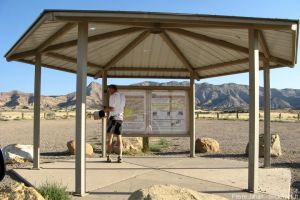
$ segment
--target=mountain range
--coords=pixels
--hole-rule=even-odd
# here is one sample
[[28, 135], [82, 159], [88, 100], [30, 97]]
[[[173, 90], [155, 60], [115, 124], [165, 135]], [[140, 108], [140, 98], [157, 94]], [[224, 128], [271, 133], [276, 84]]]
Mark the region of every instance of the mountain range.
[[[242, 85], [233, 83], [229, 83], [220, 85], [216, 85], [205, 83], [196, 84], [196, 106], [202, 109], [217, 110], [225, 110], [238, 109], [247, 110], [249, 105], [249, 87], [246, 85]], [[300, 89], [271, 89], [271, 105], [272, 109], [300, 109]], [[0, 107], [3, 109], [32, 109], [34, 99], [33, 94], [19, 91], [13, 91], [9, 92], [0, 92]], [[41, 96], [41, 107], [45, 109], [65, 109], [66, 107], [69, 109], [74, 109], [75, 107], [76, 94], [73, 92], [65, 95], [55, 96]], [[87, 87], [86, 94], [87, 92], [87, 108], [96, 109], [102, 104], [102, 95], [101, 90], [102, 88], [100, 84], [96, 82], [91, 82]], [[190, 83], [186, 81], [180, 82], [174, 81], [162, 83], [146, 81], [133, 85], [156, 86], [186, 86]], [[263, 88], [260, 88], [260, 106], [263, 107]]]

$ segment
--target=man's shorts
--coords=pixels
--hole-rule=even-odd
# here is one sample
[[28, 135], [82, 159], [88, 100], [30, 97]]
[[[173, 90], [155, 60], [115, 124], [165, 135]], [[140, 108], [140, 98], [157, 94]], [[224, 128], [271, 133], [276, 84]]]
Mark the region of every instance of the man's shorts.
[[108, 119], [108, 124], [107, 133], [112, 133], [117, 135], [121, 135], [122, 133], [122, 125], [123, 121], [121, 120], [115, 120], [113, 116]]

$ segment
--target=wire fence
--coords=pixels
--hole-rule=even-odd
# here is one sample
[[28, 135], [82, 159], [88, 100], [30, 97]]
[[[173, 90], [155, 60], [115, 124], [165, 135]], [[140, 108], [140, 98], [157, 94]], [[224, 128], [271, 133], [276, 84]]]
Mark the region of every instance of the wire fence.
[[[249, 113], [245, 112], [234, 112], [226, 113], [228, 112], [208, 111], [195, 111], [195, 118], [198, 119], [222, 120], [245, 120], [245, 121], [249, 120]], [[34, 116], [33, 111], [0, 111], [0, 121], [19, 120], [32, 120]], [[73, 111], [43, 111], [40, 115], [41, 119], [46, 120], [66, 119], [75, 118], [77, 112]], [[273, 112], [271, 112], [271, 121], [300, 121], [300, 113]], [[87, 114], [87, 119], [92, 118], [92, 113], [95, 111], [91, 110], [86, 112]], [[260, 120], [264, 120], [264, 113], [260, 111], [259, 116]]]

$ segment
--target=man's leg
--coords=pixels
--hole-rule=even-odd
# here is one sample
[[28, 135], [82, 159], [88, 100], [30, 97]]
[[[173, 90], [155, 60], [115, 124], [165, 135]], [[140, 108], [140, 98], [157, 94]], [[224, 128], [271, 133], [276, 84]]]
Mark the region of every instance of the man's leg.
[[119, 153], [118, 162], [122, 162], [122, 152], [123, 146], [122, 139], [122, 135], [117, 135], [117, 142]]
[[111, 133], [107, 133], [107, 142], [106, 140], [107, 144], [107, 161], [110, 162], [111, 162], [110, 155], [112, 151], [112, 146], [113, 134]]

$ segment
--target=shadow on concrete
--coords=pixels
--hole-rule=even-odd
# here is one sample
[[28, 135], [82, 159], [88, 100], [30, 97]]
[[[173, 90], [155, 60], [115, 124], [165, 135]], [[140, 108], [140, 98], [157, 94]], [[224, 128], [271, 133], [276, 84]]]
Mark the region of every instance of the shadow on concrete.
[[[194, 168], [190, 167], [186, 168], [180, 167], [148, 167], [144, 166], [146, 167], [136, 168], [126, 168], [122, 167], [118, 168], [119, 167], [109, 168], [90, 168], [88, 167], [85, 169], [90, 170], [112, 170], [116, 171], [127, 170], [147, 170], [151, 169], [160, 170], [173, 170], [177, 169], [182, 170], [180, 169], [189, 170], [197, 170], [202, 169], [200, 170], [213, 169], [247, 169], [247, 167], [211, 167], [209, 168], [205, 167], [201, 168], [201, 167]], [[50, 168], [45, 167], [41, 167], [41, 169], [47, 169], [64, 170], [74, 170], [74, 168], [67, 168], [69, 167], [64, 168], [48, 167]], [[24, 169], [23, 167], [22, 169]]]
[[43, 152], [39, 155], [44, 156], [70, 156], [71, 155], [68, 151], [64, 151], [62, 152]]
[[179, 155], [189, 155], [190, 153], [190, 151], [182, 151], [180, 152], [151, 152], [155, 155], [162, 155], [160, 156], [166, 155], [170, 156]]
[[283, 168], [285, 168], [300, 169], [300, 163], [294, 163], [285, 162], [281, 163], [272, 163], [273, 168], [274, 167]]
[[201, 154], [200, 158], [201, 157], [214, 158], [242, 158], [244, 159], [249, 157], [245, 154]]
[[223, 191], [225, 190], [221, 191], [197, 191], [199, 192], [211, 194], [215, 194], [230, 193], [238, 193], [245, 192], [245, 190], [241, 189], [239, 190], [233, 190]]
[[88, 192], [88, 194], [93, 195], [130, 195], [133, 193], [131, 192]]

